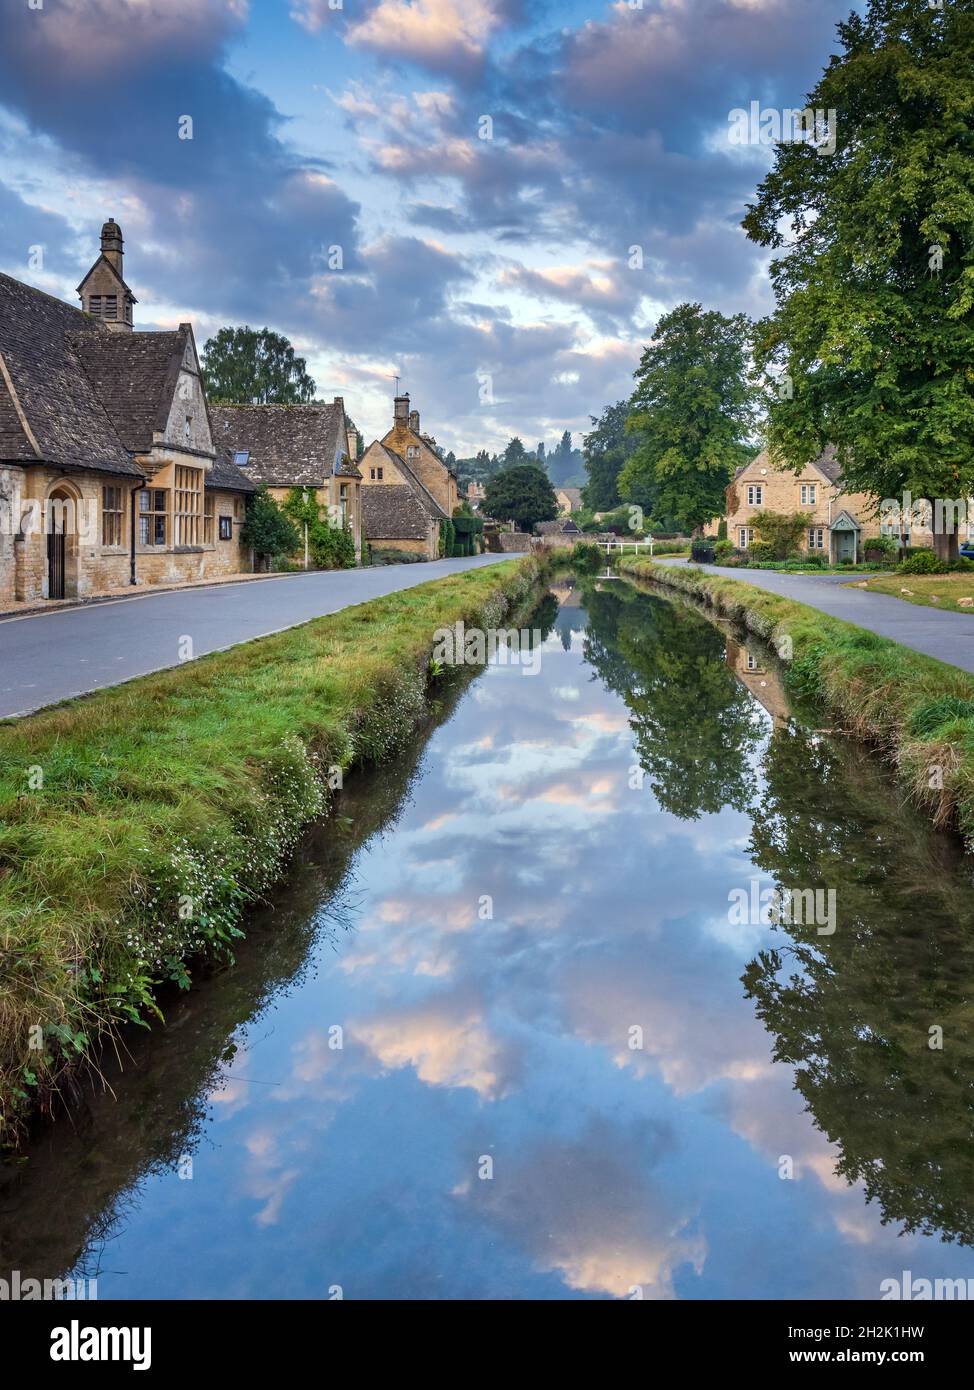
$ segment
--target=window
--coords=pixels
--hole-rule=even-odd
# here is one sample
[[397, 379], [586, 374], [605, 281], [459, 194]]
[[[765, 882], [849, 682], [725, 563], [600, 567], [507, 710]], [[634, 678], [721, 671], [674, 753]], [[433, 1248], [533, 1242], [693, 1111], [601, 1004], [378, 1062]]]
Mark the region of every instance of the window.
[[748, 505], [763, 505], [763, 485], [749, 485], [747, 491], [747, 497]]
[[123, 545], [123, 527], [124, 515], [123, 492], [121, 487], [105, 486], [102, 490], [102, 545], [117, 547]]
[[231, 541], [233, 537], [233, 519], [229, 516], [221, 515], [219, 518], [219, 537], [221, 541]]
[[238, 451], [234, 453], [234, 463], [239, 467], [243, 467], [247, 465], [250, 456], [249, 451]]
[[374, 481], [382, 481], [383, 477], [383, 467], [374, 468], [373, 466], [370, 470], [370, 479]]
[[212, 494], [204, 493], [204, 545], [213, 545], [214, 520], [214, 500]]
[[117, 318], [117, 295], [104, 295], [102, 315], [105, 319], [114, 320]]
[[203, 507], [202, 470], [177, 466], [175, 472], [174, 516], [175, 524], [175, 546], [180, 547], [197, 547], [201, 542]]
[[421, 452], [418, 446], [408, 446], [406, 455], [407, 459], [419, 458]]
[[738, 527], [738, 549], [745, 549], [754, 536], [754, 532], [753, 528], [745, 527]]
[[755, 671], [759, 669], [757, 659], [753, 653], [747, 652], [746, 667], [748, 671]]
[[348, 524], [348, 485], [342, 482], [339, 487], [339, 513], [341, 526], [344, 527]]
[[125, 307], [125, 319], [126, 323], [131, 324], [132, 322], [132, 305], [130, 300], [126, 300]]
[[102, 315], [102, 296], [98, 295], [90, 295], [88, 302], [88, 311], [92, 316], [99, 317]]
[[817, 486], [814, 482], [800, 485], [800, 505], [804, 506], [809, 505], [816, 505]]
[[167, 531], [167, 491], [159, 489], [145, 489], [139, 491], [138, 498], [139, 543], [143, 545], [166, 545]]
[[824, 549], [824, 528], [809, 528], [808, 533], [808, 548], [811, 550], [816, 549], [820, 550]]
[[239, 496], [234, 498], [233, 508], [234, 506], [234, 518], [239, 520], [241, 516], [241, 500]]

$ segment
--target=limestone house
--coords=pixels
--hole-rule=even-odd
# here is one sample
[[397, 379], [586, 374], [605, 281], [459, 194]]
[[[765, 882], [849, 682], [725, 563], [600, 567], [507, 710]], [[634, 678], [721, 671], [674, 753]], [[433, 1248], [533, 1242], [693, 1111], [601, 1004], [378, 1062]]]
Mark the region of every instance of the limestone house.
[[535, 534], [543, 538], [545, 545], [557, 547], [570, 547], [583, 538], [583, 533], [574, 521], [569, 517], [563, 516], [555, 520], [537, 523], [535, 527]]
[[[411, 409], [409, 394], [395, 397], [393, 427], [381, 441], [384, 446], [402, 459], [411, 472], [434, 498], [447, 517], [452, 517], [459, 501], [456, 475], [439, 456], [433, 436], [420, 433], [420, 416], [418, 411]], [[379, 482], [379, 478], [371, 478], [367, 469], [363, 474], [363, 484], [366, 488]]]
[[139, 332], [132, 327], [134, 297], [123, 279], [123, 241], [119, 226], [111, 218], [102, 228], [100, 256], [80, 286], [81, 310], [5, 275], [0, 275], [0, 603], [76, 597], [127, 586], [187, 581], [250, 568], [250, 557], [238, 540], [245, 498], [253, 486], [246, 478], [214, 471], [214, 449], [192, 327], [186, 322], [173, 331]]
[[561, 513], [569, 515], [581, 509], [582, 503], [582, 490], [578, 487], [562, 487], [555, 490], [556, 499]]
[[[762, 510], [791, 514], [803, 512], [808, 520], [799, 545], [805, 553], [823, 555], [832, 563], [861, 557], [863, 541], [884, 531], [878, 513], [878, 500], [869, 494], [844, 492], [842, 485], [839, 466], [831, 446], [797, 475], [774, 468], [766, 449], [738, 471], [726, 492], [727, 537], [741, 550], [757, 538], [755, 523]], [[914, 544], [931, 544], [931, 533], [917, 531], [911, 538]], [[717, 529], [716, 520], [705, 529], [713, 535]]]
[[215, 446], [254, 485], [265, 485], [277, 502], [284, 502], [293, 488], [315, 493], [323, 519], [331, 519], [334, 524], [348, 525], [354, 537], [356, 558], [360, 560], [362, 543], [361, 472], [354, 460], [358, 449], [358, 438], [346, 415], [343, 399], [335, 396], [333, 403], [211, 406], [210, 411]]
[[426, 560], [435, 559], [439, 552], [441, 525], [450, 515], [403, 457], [379, 441], [374, 441], [359, 463], [363, 478], [362, 501], [364, 534], [372, 548], [394, 550], [416, 555]]
[[467, 485], [466, 494], [466, 499], [472, 510], [477, 511], [482, 503], [486, 494], [486, 489], [484, 485], [472, 479]]

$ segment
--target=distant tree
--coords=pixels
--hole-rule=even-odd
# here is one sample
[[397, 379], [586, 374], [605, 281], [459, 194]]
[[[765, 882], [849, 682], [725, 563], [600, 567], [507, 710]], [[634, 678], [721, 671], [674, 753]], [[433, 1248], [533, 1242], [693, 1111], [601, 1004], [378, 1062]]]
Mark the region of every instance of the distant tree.
[[543, 441], [538, 443], [536, 450], [536, 455], [542, 466], [545, 464], [545, 445]]
[[505, 467], [512, 467], [524, 463], [529, 457], [522, 441], [519, 437], [514, 437], [509, 442], [505, 449], [503, 457]]
[[447, 455], [445, 461], [448, 468], [455, 472], [457, 471], [457, 459], [455, 453], [451, 450]]
[[264, 568], [272, 557], [293, 555], [297, 550], [300, 538], [297, 528], [278, 506], [266, 487], [261, 487], [256, 494], [248, 498], [245, 521], [241, 529], [241, 539], [244, 545], [254, 550], [258, 568]]
[[297, 357], [288, 339], [266, 328], [258, 330], [246, 326], [223, 328], [204, 345], [201, 362], [204, 384], [210, 402], [226, 404], [287, 404], [312, 402], [316, 391], [315, 381], [307, 374], [305, 359]]
[[558, 507], [553, 487], [545, 472], [535, 464], [523, 464], [504, 469], [488, 480], [482, 511], [498, 521], [514, 521], [520, 530], [531, 531], [537, 522], [556, 519]]
[[699, 304], [683, 303], [658, 321], [651, 346], [645, 349], [635, 375], [637, 383], [627, 428], [637, 436], [637, 446], [618, 478], [622, 498], [632, 501], [637, 488], [656, 487], [658, 512], [673, 517], [681, 528], [696, 529], [724, 511], [724, 494], [754, 423], [755, 387], [749, 376], [747, 354], [749, 322], [743, 314], [728, 318], [716, 311], [704, 311]]
[[[846, 488], [884, 498], [967, 499], [974, 491], [974, 164], [971, 141], [974, 26], [970, 3], [925, 4], [918, 0], [869, 0], [865, 15], [853, 13], [838, 27], [843, 53], [832, 58], [806, 106], [840, 113], [823, 152], [804, 140], [775, 146], [775, 162], [743, 224], [750, 239], [779, 253], [770, 268], [778, 308], [756, 333], [755, 362], [768, 373], [769, 442], [786, 464], [798, 470], [830, 443], [836, 446]], [[935, 530], [935, 548], [946, 558], [956, 558], [958, 535]]]

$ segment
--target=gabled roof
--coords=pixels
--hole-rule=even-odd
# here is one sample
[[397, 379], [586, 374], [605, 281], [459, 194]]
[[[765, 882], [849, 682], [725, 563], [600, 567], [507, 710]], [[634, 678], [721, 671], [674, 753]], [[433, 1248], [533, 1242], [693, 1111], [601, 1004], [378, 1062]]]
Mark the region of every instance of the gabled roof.
[[138, 301], [116, 268], [104, 253], [101, 253], [89, 270], [77, 288], [77, 293], [81, 295], [85, 286], [98, 268], [105, 265], [113, 277], [129, 297], [134, 305]]
[[[0, 459], [21, 463], [40, 459], [67, 468], [84, 468], [139, 477], [143, 474], [130, 457], [82, 365], [76, 346], [91, 340], [123, 338], [62, 301], [0, 273], [0, 353], [4, 366], [0, 373]], [[28, 427], [20, 420], [19, 406]]]
[[396, 452], [377, 440], [372, 447], [377, 446], [388, 459], [400, 472], [422, 506], [436, 519], [445, 519], [448, 515], [431, 492], [426, 488], [410, 465]]
[[[828, 445], [818, 458], [810, 462], [809, 466], [814, 468], [828, 481], [833, 484], [839, 484], [841, 471], [836, 455], [834, 446]], [[772, 471], [788, 471], [775, 469], [771, 461], [769, 450], [764, 449], [747, 463], [737, 469], [734, 476], [735, 481], [741, 477], [744, 472], [758, 464]]]
[[332, 475], [355, 476], [358, 470], [343, 471], [342, 461], [347, 442], [345, 415], [342, 404], [303, 404], [299, 405], [246, 405], [210, 406], [209, 413], [214, 446], [218, 453], [248, 452], [249, 459], [243, 470], [255, 483], [283, 487], [321, 487]]
[[77, 334], [72, 337], [74, 348], [97, 395], [107, 411], [124, 446], [133, 453], [148, 452], [152, 445], [154, 432], [165, 431], [190, 330], [185, 323], [178, 330], [161, 332], [125, 332], [109, 331]]
[[366, 485], [361, 490], [362, 519], [364, 534], [368, 540], [399, 539], [426, 540], [432, 517], [408, 484], [382, 484]]

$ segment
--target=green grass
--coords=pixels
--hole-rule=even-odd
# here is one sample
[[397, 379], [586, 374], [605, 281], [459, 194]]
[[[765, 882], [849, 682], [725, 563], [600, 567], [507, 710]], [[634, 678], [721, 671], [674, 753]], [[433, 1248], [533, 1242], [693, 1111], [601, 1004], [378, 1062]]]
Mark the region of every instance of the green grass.
[[472, 570], [367, 603], [193, 663], [0, 725], [0, 1142], [16, 1137], [20, 1119], [32, 1108], [49, 1106], [65, 1072], [125, 1021], [144, 1020], [161, 980], [189, 985], [188, 963], [200, 958], [229, 958], [247, 904], [260, 899], [279, 874], [305, 823], [324, 812], [336, 769], [393, 756], [426, 713], [429, 657], [434, 630], [460, 620], [492, 627], [531, 593], [541, 573], [537, 561], [523, 560]]
[[870, 579], [863, 587], [868, 592], [880, 592], [913, 604], [935, 608], [945, 611], [974, 613], [974, 604], [962, 606], [958, 600], [962, 598], [974, 598], [974, 572], [934, 575], [892, 574]]
[[853, 735], [874, 741], [897, 767], [911, 796], [930, 814], [937, 825], [956, 825], [970, 850], [974, 849], [974, 677], [871, 632], [737, 580], [709, 574], [693, 567], [667, 567], [624, 557], [618, 562], [619, 571], [668, 585], [696, 597], [775, 646], [785, 662], [787, 682], [799, 692], [822, 701]]

